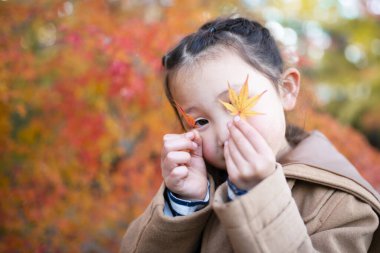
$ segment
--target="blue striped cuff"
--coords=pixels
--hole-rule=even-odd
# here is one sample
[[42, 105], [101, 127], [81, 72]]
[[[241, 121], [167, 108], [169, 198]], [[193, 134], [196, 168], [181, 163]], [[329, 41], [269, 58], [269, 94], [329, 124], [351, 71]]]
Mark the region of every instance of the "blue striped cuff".
[[228, 179], [227, 182], [228, 187], [227, 192], [228, 198], [229, 200], [233, 200], [240, 196], [241, 196], [247, 193], [247, 191], [245, 190], [240, 189]]
[[191, 214], [201, 209], [206, 206], [209, 202], [210, 194], [210, 184], [208, 181], [208, 190], [206, 196], [204, 200], [198, 200], [192, 201], [181, 199], [175, 196], [171, 191], [167, 190], [167, 194], [169, 202], [169, 206], [174, 216], [183, 216]]

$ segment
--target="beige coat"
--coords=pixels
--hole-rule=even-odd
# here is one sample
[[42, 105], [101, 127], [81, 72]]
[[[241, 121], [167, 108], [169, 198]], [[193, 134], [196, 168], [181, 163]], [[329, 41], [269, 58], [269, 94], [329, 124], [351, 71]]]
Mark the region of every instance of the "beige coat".
[[164, 186], [162, 186], [143, 214], [131, 223], [122, 241], [121, 252], [205, 252], [209, 253], [240, 252], [349, 252], [380, 252], [380, 233], [378, 228], [380, 208], [379, 196], [365, 180], [361, 178], [353, 166], [341, 155], [334, 148], [322, 134], [315, 131], [284, 158], [275, 172], [246, 194], [231, 202], [227, 201], [227, 183], [221, 184], [214, 193], [214, 184], [212, 180], [210, 204], [203, 209], [187, 216], [179, 217], [169, 217], [164, 215]]

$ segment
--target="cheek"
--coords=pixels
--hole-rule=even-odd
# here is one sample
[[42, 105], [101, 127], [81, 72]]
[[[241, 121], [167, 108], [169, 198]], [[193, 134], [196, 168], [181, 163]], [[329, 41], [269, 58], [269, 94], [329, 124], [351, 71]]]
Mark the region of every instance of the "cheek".
[[285, 137], [285, 132], [286, 124], [283, 110], [281, 105], [277, 104], [274, 106], [267, 105], [265, 109], [262, 107], [256, 111], [264, 113], [264, 115], [259, 115], [252, 117], [248, 120], [251, 125], [262, 135], [272, 149], [274, 153], [277, 153], [281, 146], [282, 142]]
[[210, 140], [207, 140], [207, 138], [203, 138], [203, 142], [202, 147], [204, 159], [208, 161], [209, 162], [215, 159], [215, 147]]
[[267, 140], [268, 141], [274, 139], [276, 139], [281, 136], [285, 134], [285, 119], [283, 115], [284, 114], [274, 114], [273, 117], [272, 117], [268, 115], [257, 116], [254, 120], [253, 125]]
[[217, 168], [221, 169], [225, 169], [225, 164], [223, 152], [223, 148], [218, 148], [215, 142], [216, 141], [209, 140], [206, 138], [202, 138], [202, 146], [203, 158], [210, 164]]

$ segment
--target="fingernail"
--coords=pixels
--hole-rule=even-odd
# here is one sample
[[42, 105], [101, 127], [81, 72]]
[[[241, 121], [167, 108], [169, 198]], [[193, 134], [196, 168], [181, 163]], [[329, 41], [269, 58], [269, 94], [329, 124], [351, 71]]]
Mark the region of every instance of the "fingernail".
[[228, 121], [227, 126], [230, 128], [232, 125], [232, 121]]
[[233, 120], [236, 122], [240, 121], [240, 116], [236, 115], [238, 116], [235, 116]]
[[226, 146], [228, 145], [228, 141], [227, 139], [224, 143], [225, 147]]
[[192, 142], [194, 148], [197, 148], [199, 146], [194, 142]]
[[184, 135], [188, 138], [192, 138], [194, 136], [193, 132], [189, 132]]

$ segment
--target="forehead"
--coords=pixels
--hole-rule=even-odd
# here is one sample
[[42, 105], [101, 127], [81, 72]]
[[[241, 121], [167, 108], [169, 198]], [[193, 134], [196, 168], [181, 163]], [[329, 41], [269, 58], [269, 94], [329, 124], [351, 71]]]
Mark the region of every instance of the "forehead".
[[242, 85], [249, 74], [249, 83], [256, 83], [261, 85], [271, 83], [268, 79], [245, 61], [236, 53], [232, 50], [225, 50], [221, 49], [218, 54], [213, 53], [211, 57], [206, 56], [183, 66], [177, 71], [171, 80], [171, 91], [174, 99], [182, 103], [186, 103], [190, 100], [192, 101], [196, 100], [211, 99], [221, 92], [227, 89], [229, 83], [233, 86], [238, 87]]

